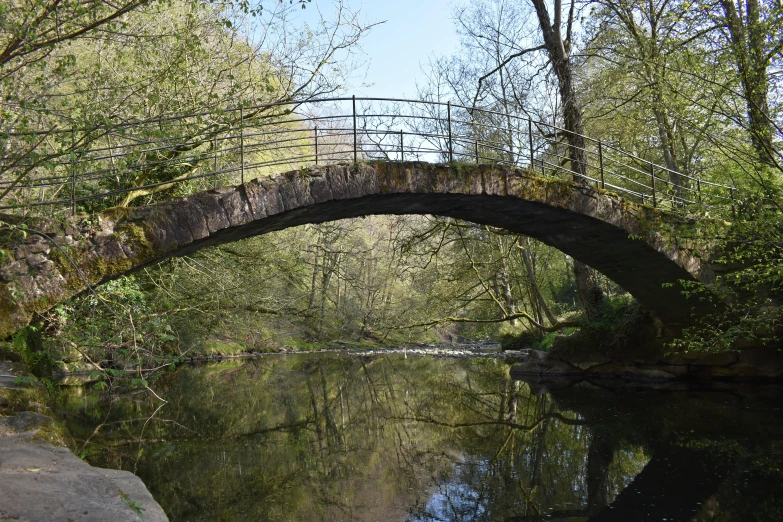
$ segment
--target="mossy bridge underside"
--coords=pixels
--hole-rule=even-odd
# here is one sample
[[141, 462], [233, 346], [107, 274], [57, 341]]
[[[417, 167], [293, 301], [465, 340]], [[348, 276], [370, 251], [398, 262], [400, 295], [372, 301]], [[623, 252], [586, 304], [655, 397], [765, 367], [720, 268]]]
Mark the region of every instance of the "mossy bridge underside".
[[566, 181], [537, 177], [527, 172], [488, 165], [472, 166], [427, 164], [419, 162], [380, 162], [325, 166], [252, 181], [240, 186], [221, 188], [147, 207], [110, 209], [96, 215], [70, 217], [65, 223], [38, 221], [29, 226], [44, 234], [31, 233], [6, 256], [0, 268], [0, 339], [28, 324], [38, 314], [87, 289], [87, 284], [97, 285], [174, 256], [186, 255], [203, 248], [301, 225], [376, 214], [434, 214], [485, 224], [533, 237], [596, 269], [627, 290], [664, 323], [674, 328], [689, 323], [694, 302], [684, 299], [678, 287], [665, 284], [705, 278], [701, 264], [670, 231], [681, 224], [676, 216], [625, 201], [617, 195]]

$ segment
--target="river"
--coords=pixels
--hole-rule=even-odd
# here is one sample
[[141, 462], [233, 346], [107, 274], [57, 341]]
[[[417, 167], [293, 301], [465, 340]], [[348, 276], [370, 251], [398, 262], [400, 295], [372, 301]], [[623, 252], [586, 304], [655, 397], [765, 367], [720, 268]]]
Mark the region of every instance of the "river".
[[675, 385], [676, 389], [661, 390], [624, 383], [527, 383], [512, 379], [506, 361], [485, 357], [441, 358], [397, 354], [362, 356], [335, 353], [273, 356], [187, 366], [163, 374], [149, 383], [155, 394], [142, 389], [63, 387], [57, 411], [76, 440], [78, 454], [95, 466], [131, 470], [141, 478], [172, 521], [352, 520], [361, 521], [627, 521], [660, 520], [783, 521], [783, 393], [777, 386]]

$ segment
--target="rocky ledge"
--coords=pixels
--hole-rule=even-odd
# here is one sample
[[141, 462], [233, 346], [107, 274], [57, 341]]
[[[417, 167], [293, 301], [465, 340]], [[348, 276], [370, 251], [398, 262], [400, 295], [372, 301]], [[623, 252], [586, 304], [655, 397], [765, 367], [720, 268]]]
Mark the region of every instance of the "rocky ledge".
[[42, 386], [19, 365], [0, 361], [0, 520], [13, 520], [31, 522], [164, 522], [168, 520], [162, 509], [153, 498], [140, 479], [130, 472], [96, 468], [79, 459], [65, 447], [70, 441], [70, 435], [46, 413], [50, 413]]
[[694, 353], [677, 354], [659, 358], [621, 359], [594, 356], [588, 359], [576, 357], [564, 357], [537, 350], [528, 350], [527, 357], [524, 362], [511, 368], [512, 376], [539, 376], [588, 378], [599, 377], [612, 377], [632, 380], [663, 381], [682, 379], [727, 379], [750, 380], [783, 380], [783, 359], [780, 348], [755, 348], [736, 352], [728, 352], [712, 354]]
[[47, 441], [37, 438], [38, 427], [52, 421], [47, 416], [24, 411], [16, 416], [0, 418], [0, 519], [36, 522], [60, 521], [87, 522], [167, 522], [167, 517], [139, 478], [129, 472], [92, 467], [72, 454], [67, 448], [54, 446]]

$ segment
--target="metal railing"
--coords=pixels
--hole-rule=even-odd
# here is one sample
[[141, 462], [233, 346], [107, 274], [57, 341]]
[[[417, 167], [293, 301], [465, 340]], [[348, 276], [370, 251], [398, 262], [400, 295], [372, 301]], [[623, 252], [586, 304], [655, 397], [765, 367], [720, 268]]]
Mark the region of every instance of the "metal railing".
[[523, 116], [442, 102], [399, 99], [350, 97], [274, 103], [82, 128], [6, 135], [3, 150], [13, 150], [42, 136], [36, 149], [16, 157], [10, 153], [0, 158], [0, 210], [21, 213], [53, 214], [93, 210], [121, 204], [144, 204], [205, 189], [219, 184], [243, 182], [247, 179], [327, 163], [378, 160], [396, 161], [461, 162], [508, 165], [548, 177], [557, 177], [613, 191], [631, 200], [677, 212], [734, 205], [736, 188], [677, 172], [624, 151], [611, 144], [582, 135], [584, 168], [574, 171], [570, 160], [574, 149], [567, 130]]

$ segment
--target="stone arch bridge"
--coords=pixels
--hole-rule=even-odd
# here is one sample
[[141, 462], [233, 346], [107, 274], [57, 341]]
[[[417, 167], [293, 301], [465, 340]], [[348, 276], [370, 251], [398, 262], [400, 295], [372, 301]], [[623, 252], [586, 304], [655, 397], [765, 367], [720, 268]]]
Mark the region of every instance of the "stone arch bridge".
[[667, 325], [675, 328], [690, 322], [694, 303], [684, 298], [675, 282], [710, 278], [705, 268], [676, 237], [675, 228], [683, 224], [682, 218], [642, 205], [631, 203], [614, 194], [567, 181], [533, 176], [529, 171], [491, 165], [464, 166], [406, 162], [371, 162], [325, 166], [291, 172], [145, 207], [109, 209], [95, 216], [78, 215], [58, 223], [38, 219], [28, 224], [32, 232], [5, 257], [0, 265], [0, 339], [29, 323], [36, 315], [87, 289], [87, 285], [97, 285], [174, 256], [186, 255], [203, 248], [296, 226], [374, 214], [435, 214], [493, 226], [534, 237], [593, 267], [623, 287]]

